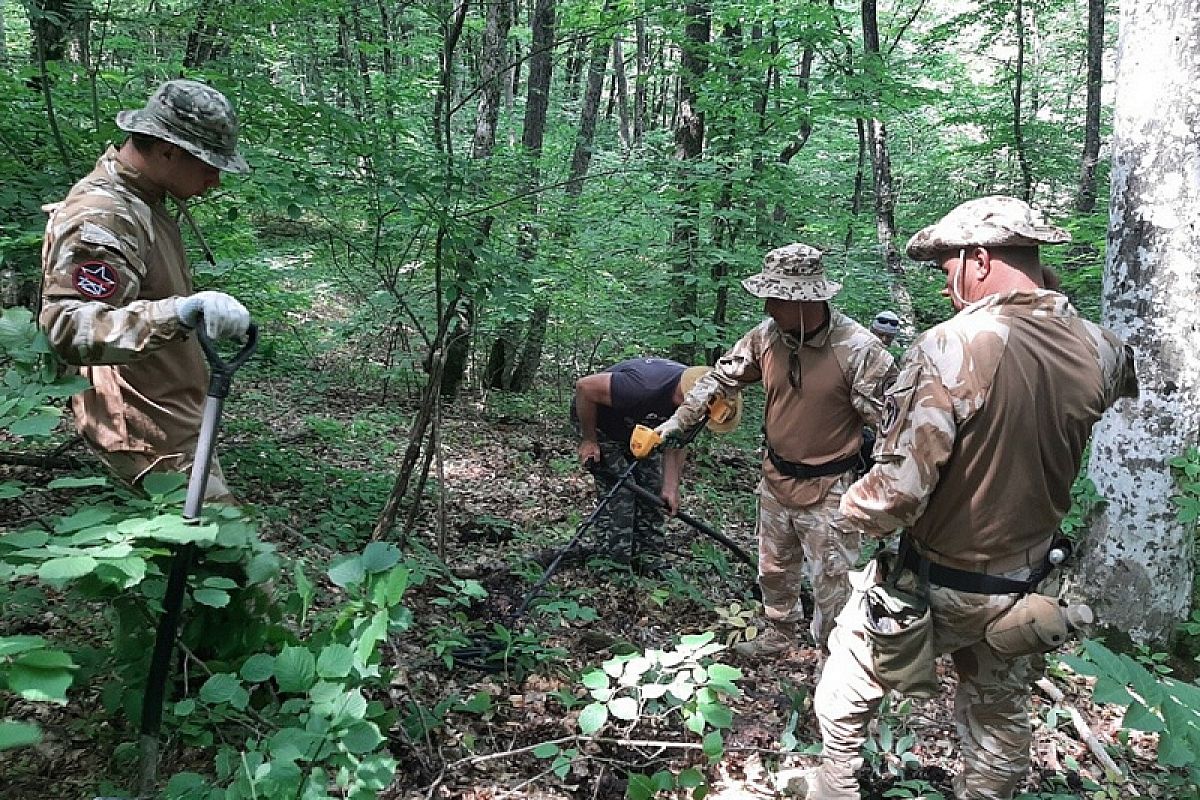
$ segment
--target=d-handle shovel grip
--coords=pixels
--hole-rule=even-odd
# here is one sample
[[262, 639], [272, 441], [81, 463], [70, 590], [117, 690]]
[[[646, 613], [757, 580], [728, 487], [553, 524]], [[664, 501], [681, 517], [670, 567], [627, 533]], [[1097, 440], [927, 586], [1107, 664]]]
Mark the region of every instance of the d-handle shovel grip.
[[217, 350], [215, 345], [208, 336], [202, 318], [196, 326], [197, 337], [210, 368], [211, 377], [208, 396], [223, 398], [228, 395], [230, 378], [255, 353], [258, 343], [258, 326], [252, 322], [248, 326], [244, 345], [229, 361], [225, 361]]

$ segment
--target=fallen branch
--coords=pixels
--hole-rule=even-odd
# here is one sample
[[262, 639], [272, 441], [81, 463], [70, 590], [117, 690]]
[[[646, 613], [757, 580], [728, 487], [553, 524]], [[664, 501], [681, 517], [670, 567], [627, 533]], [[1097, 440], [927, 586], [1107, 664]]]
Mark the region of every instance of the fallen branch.
[[[1075, 706], [1065, 702], [1065, 694], [1047, 678], [1043, 677], [1036, 682], [1037, 687], [1055, 703], [1064, 707], [1069, 713], [1078, 736], [1088, 747], [1094, 757], [1102, 766], [1110, 780], [1125, 785], [1126, 780], [1122, 772], [1100, 741], [1091, 730], [1085, 719]], [[1140, 796], [1135, 787], [1128, 785], [1127, 790], [1130, 795]]]

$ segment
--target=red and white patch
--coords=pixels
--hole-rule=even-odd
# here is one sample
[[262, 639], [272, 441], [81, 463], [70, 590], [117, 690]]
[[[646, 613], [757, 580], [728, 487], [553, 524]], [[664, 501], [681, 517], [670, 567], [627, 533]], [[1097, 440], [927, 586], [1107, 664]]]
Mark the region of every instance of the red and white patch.
[[119, 280], [117, 271], [110, 265], [101, 261], [88, 261], [75, 266], [72, 277], [73, 286], [82, 296], [96, 300], [105, 300], [115, 295], [119, 287]]

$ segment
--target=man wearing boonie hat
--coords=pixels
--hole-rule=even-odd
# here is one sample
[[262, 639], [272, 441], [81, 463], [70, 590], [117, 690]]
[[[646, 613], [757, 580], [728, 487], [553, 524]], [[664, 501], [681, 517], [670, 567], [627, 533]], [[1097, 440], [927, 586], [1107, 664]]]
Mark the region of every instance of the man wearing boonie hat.
[[878, 312], [870, 324], [869, 330], [876, 335], [885, 346], [890, 346], [900, 330], [900, 319], [895, 313], [888, 310]]
[[[243, 305], [228, 294], [212, 291], [195, 292], [177, 219], [164, 204], [169, 195], [186, 214], [185, 201], [219, 185], [221, 172], [244, 174], [250, 168], [237, 150], [238, 119], [228, 100], [217, 90], [189, 79], [163, 82], [142, 109], [120, 112], [116, 125], [131, 135], [120, 147], [109, 147], [90, 174], [75, 185], [63, 201], [45, 208], [50, 212], [44, 240], [41, 325], [57, 355], [77, 366], [93, 386], [72, 399], [77, 429], [113, 473], [135, 486], [149, 471], [187, 472], [194, 455], [206, 392], [208, 368], [200, 347], [191, 333], [201, 319], [211, 339], [242, 337], [248, 328], [249, 314]], [[214, 461], [205, 496], [211, 500], [230, 500], [219, 465]]]
[[[633, 460], [628, 444], [635, 425], [656, 425], [671, 416], [698, 378], [708, 372], [707, 366], [688, 367], [663, 358], [637, 358], [620, 362], [603, 371], [578, 379], [571, 411], [581, 436], [578, 452], [581, 465], [595, 469], [597, 488], [602, 497]], [[597, 518], [597, 529], [608, 534], [602, 554], [642, 571], [654, 571], [662, 566], [659, 558], [664, 546], [664, 515], [661, 509], [653, 508], [626, 489], [615, 494]], [[639, 486], [662, 498], [670, 515], [679, 510], [679, 485], [686, 449], [672, 448], [639, 461], [631, 477]], [[739, 402], [731, 419], [719, 423], [710, 420], [707, 427], [715, 433], [728, 433], [738, 426], [742, 410]]]
[[[1137, 395], [1132, 353], [1114, 333], [1081, 318], [1063, 295], [1045, 288], [1038, 247], [1069, 242], [1067, 231], [1044, 222], [1023, 200], [996, 195], [969, 201], [912, 237], [906, 250], [912, 259], [934, 262], [946, 275], [946, 294], [959, 314], [919, 335], [906, 354], [902, 372], [887, 393], [874, 467], [842, 496], [840, 511], [869, 535], [885, 536], [904, 528], [900, 555], [885, 561], [900, 590], [928, 597], [934, 654], [950, 653], [958, 676], [954, 712], [964, 771], [954, 779], [954, 796], [963, 800], [1007, 800], [1022, 788], [1030, 765], [1030, 686], [1042, 669], [1042, 655], [1001, 656], [988, 642], [987, 628], [1030, 590], [1071, 502], [1070, 490], [1094, 422], [1120, 397]], [[813, 699], [824, 742], [823, 764], [795, 781], [789, 787], [812, 800], [856, 800], [861, 797], [856, 776], [869, 725], [889, 687], [875, 669], [866, 596], [873, 570], [865, 570], [829, 641], [830, 654]]]
[[812, 586], [815, 607], [810, 629], [813, 640], [822, 646], [850, 590], [847, 575], [859, 555], [859, 535], [847, 526], [834, 527], [838, 502], [858, 466], [863, 425], [877, 425], [885, 385], [895, 374], [893, 358], [874, 335], [829, 304], [841, 285], [826, 278], [819, 249], [797, 242], [768, 252], [762, 272], [743, 280], [745, 290], [764, 301], [767, 318], [738, 341], [696, 385], [672, 417], [656, 429], [661, 437], [675, 436], [699, 422], [713, 397], [734, 398], [747, 386], [761, 381], [766, 393], [764, 420], [766, 447], [758, 493], [759, 580], [768, 624], [761, 635], [736, 647], [738, 654], [751, 659], [782, 654], [798, 642], [796, 625], [805, 617], [799, 590], [806, 574]]

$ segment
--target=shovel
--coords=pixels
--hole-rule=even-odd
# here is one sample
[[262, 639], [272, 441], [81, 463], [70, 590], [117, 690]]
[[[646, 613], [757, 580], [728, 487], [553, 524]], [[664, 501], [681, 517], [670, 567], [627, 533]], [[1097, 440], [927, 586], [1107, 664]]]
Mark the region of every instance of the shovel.
[[[183, 604], [189, 570], [195, 554], [195, 545], [187, 544], [180, 547], [173, 558], [163, 599], [163, 612], [159, 621], [143, 698], [140, 732], [140, 795], [152, 796], [156, 784], [163, 702]], [[258, 344], [258, 330], [256, 324], [249, 325], [244, 346], [229, 362], [224, 361], [208, 337], [202, 319], [195, 331], [210, 368], [210, 380], [183, 512], [183, 519], [190, 524], [199, 524], [205, 490], [210, 473], [212, 457], [224, 402], [229, 393], [232, 376], [252, 355]]]

